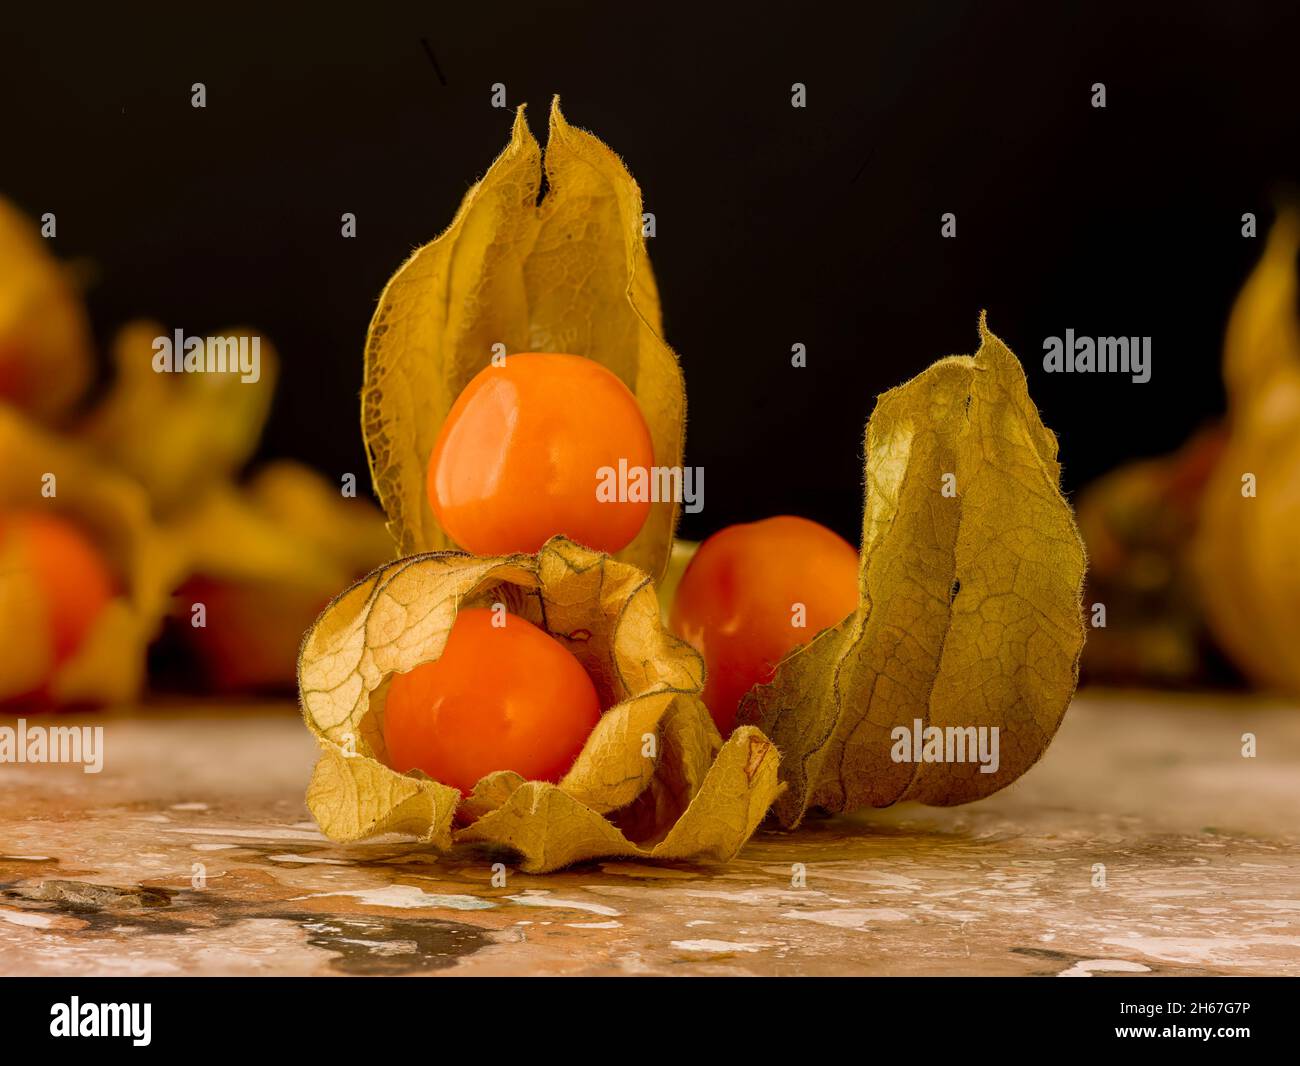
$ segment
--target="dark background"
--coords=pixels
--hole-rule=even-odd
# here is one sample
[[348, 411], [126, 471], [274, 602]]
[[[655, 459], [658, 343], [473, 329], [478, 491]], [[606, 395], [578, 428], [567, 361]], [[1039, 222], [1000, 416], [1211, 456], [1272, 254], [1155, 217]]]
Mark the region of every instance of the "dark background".
[[[95, 264], [89, 302], [100, 345], [127, 319], [146, 315], [193, 333], [240, 324], [258, 328], [279, 348], [285, 367], [262, 454], [302, 457], [330, 474], [365, 470], [356, 409], [365, 331], [382, 285], [409, 252], [447, 226], [463, 194], [506, 143], [513, 113], [490, 108], [490, 85], [503, 81], [511, 105], [525, 101], [541, 138], [550, 96], [560, 92], [569, 121], [596, 133], [624, 157], [658, 222], [652, 249], [669, 340], [682, 359], [689, 388], [688, 462], [706, 467], [706, 511], [683, 519], [683, 535], [699, 537], [729, 522], [789, 511], [820, 519], [858, 540], [862, 429], [876, 396], [946, 354], [974, 351], [978, 310], [1021, 357], [1045, 422], [1058, 433], [1069, 491], [1128, 457], [1165, 452], [1223, 407], [1218, 362], [1227, 309], [1262, 246], [1275, 194], [1300, 176], [1300, 91], [1295, 4], [875, 4], [849, 15], [805, 3], [720, 9], [518, 4], [367, 5], [345, 16], [307, 7], [291, 15], [224, 13], [218, 24], [104, 13], [92, 19], [50, 7], [4, 19], [0, 191], [31, 213], [58, 213], [57, 253]], [[1068, 328], [1084, 334], [1153, 336], [1153, 380], [1135, 385], [1122, 375], [1045, 375], [1041, 341]], [[940, 214], [957, 213], [958, 239], [940, 239]], [[358, 239], [339, 237], [343, 211], [358, 215]], [[1244, 211], [1259, 215], [1259, 239], [1239, 235]], [[808, 85], [808, 108], [790, 107], [792, 82]], [[190, 107], [192, 82], [207, 84], [207, 109]], [[808, 368], [791, 369], [790, 346], [807, 344]], [[1107, 109], [1089, 106], [1094, 81], [1106, 83]]]

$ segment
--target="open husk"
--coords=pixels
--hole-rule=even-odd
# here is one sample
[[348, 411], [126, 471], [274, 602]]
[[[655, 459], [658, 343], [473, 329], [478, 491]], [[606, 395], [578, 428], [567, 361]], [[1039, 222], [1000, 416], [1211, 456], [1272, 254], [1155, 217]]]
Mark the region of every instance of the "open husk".
[[[654, 584], [637, 568], [556, 537], [535, 554], [485, 558], [449, 551], [407, 557], [378, 569], [333, 601], [305, 636], [298, 667], [304, 719], [323, 749], [308, 791], [307, 804], [327, 836], [344, 842], [390, 832], [411, 834], [441, 850], [461, 842], [504, 847], [519, 855], [523, 870], [539, 873], [600, 856], [724, 862], [734, 856], [763, 818], [779, 789], [777, 751], [758, 729], [745, 726], [723, 742], [701, 700], [703, 665], [695, 651], [662, 628]], [[439, 657], [459, 608], [497, 604], [545, 629], [577, 657], [592, 679], [606, 709], [571, 769], [558, 783], [527, 781], [508, 771], [483, 778], [464, 802], [458, 790], [414, 773], [402, 774], [386, 766], [382, 723], [388, 678]], [[452, 827], [458, 808], [467, 827]]]
[[[518, 108], [509, 144], [480, 181], [469, 190], [449, 228], [405, 262], [385, 287], [367, 336], [361, 422], [375, 488], [401, 556], [456, 547], [434, 517], [426, 496], [426, 466], [449, 409], [471, 378], [491, 363], [496, 344], [507, 354], [530, 351], [566, 352], [596, 360], [617, 375], [635, 395], [651, 431], [656, 466], [681, 466], [686, 402], [680, 367], [663, 337], [658, 296], [643, 236], [640, 190], [617, 156], [594, 136], [567, 124], [555, 100], [544, 162], [548, 188], [539, 203], [543, 170], [542, 151]], [[655, 502], [639, 535], [617, 557], [659, 578], [667, 564], [679, 505], [674, 501]]]
[[[981, 315], [978, 354], [949, 357], [879, 398], [868, 427], [859, 610], [783, 660], [770, 684], [753, 689], [742, 702], [738, 720], [760, 726], [782, 753], [782, 776], [790, 786], [774, 808], [784, 825], [795, 826], [810, 808], [843, 811], [910, 800], [942, 805], [978, 800], [1017, 779], [1042, 755], [1061, 721], [1076, 685], [1084, 632], [1080, 600], [1086, 557], [1069, 506], [1060, 494], [1056, 437], [1041, 424], [1016, 357], [988, 330]], [[926, 761], [896, 758], [896, 729], [914, 730], [998, 728], [1000, 758], [996, 772], [984, 773], [978, 761]]]

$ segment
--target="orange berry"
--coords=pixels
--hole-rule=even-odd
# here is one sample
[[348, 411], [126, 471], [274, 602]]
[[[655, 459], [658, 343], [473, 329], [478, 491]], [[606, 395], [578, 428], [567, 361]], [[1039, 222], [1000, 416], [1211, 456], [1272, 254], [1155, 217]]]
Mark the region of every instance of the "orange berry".
[[52, 514], [21, 512], [0, 515], [0, 565], [8, 572], [0, 574], [0, 581], [10, 582], [14, 595], [0, 595], [5, 617], [0, 617], [0, 632], [11, 645], [15, 634], [24, 635], [29, 653], [43, 665], [18, 672], [25, 679], [21, 687], [34, 680], [31, 691], [3, 693], [10, 697], [41, 696], [55, 671], [76, 654], [116, 591], [111, 569], [93, 542], [73, 523]]
[[438, 436], [428, 464], [427, 492], [433, 512], [450, 537], [461, 547], [480, 556], [536, 552], [549, 537], [560, 534], [589, 547], [612, 554], [635, 539], [647, 519], [651, 502], [602, 502], [596, 495], [602, 467], [618, 471], [620, 460], [648, 471], [653, 464], [652, 437], [634, 396], [615, 374], [592, 360], [570, 354], [526, 353], [508, 356], [504, 366], [489, 366], [476, 375], [456, 399]]
[[[703, 542], [682, 576], [670, 615], [670, 628], [702, 653], [707, 671], [703, 698], [724, 738], [733, 730], [740, 699], [754, 686], [772, 680], [777, 661], [824, 629], [837, 624], [858, 607], [858, 553], [848, 542], [818, 523], [794, 516], [780, 516], [725, 528]], [[798, 626], [797, 605], [803, 605], [802, 627]]]
[[601, 715], [599, 700], [591, 679], [576, 658], [547, 633], [519, 616], [504, 615], [504, 625], [493, 625], [494, 610], [476, 608], [459, 611], [440, 658], [392, 678], [384, 710], [383, 732], [390, 766], [402, 772], [417, 769], [467, 795], [480, 778], [495, 770], [513, 770], [529, 780], [558, 781], [569, 769]]

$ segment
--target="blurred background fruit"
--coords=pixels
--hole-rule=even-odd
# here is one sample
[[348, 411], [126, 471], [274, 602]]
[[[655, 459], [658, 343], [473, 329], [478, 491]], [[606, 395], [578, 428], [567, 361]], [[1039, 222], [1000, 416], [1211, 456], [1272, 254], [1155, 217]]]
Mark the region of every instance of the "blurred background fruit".
[[78, 651], [114, 593], [116, 579], [92, 539], [66, 518], [35, 511], [0, 513], [0, 632], [10, 637], [0, 667], [0, 701], [48, 701], [50, 683], [56, 670]]
[[145, 690], [147, 664], [160, 687], [202, 694], [292, 690], [301, 635], [329, 599], [356, 577], [391, 557], [392, 544], [377, 506], [368, 501], [365, 470], [344, 474], [334, 483], [300, 462], [272, 461], [242, 480], [269, 416], [278, 377], [279, 356], [269, 340], [249, 329], [223, 330], [222, 336], [258, 339], [257, 380], [235, 373], [159, 373], [154, 369], [155, 340], [174, 333], [158, 322], [135, 320], [116, 331], [106, 383], [85, 405], [96, 367], [86, 310], [65, 268], [48, 253], [36, 223], [0, 199], [0, 643], [0, 702], [32, 709], [133, 700]]
[[1297, 254], [1300, 250], [1300, 210], [1290, 207], [1280, 211], [1261, 260], [1240, 293], [1229, 320], [1224, 347], [1224, 377], [1228, 395], [1228, 440], [1206, 484], [1193, 554], [1207, 620], [1215, 637], [1256, 686], [1300, 694], [1300, 306], [1297, 302]]
[[1203, 429], [1172, 455], [1127, 464], [1096, 480], [1079, 496], [1077, 517], [1090, 553], [1086, 605], [1105, 604], [1106, 626], [1091, 629], [1083, 658], [1084, 680], [1109, 683], [1197, 685], [1243, 681], [1261, 689], [1300, 694], [1300, 411], [1300, 309], [1297, 286], [1297, 254], [1300, 250], [1300, 211], [1284, 205], [1269, 234], [1262, 257], [1243, 286], [1232, 309], [1223, 344], [1223, 375], [1229, 407], [1224, 423]]
[[1077, 500], [1077, 520], [1089, 552], [1085, 601], [1086, 615], [1098, 604], [1105, 607], [1105, 626], [1089, 629], [1081, 666], [1083, 681], [1123, 684], [1185, 685], [1222, 683], [1236, 676], [1223, 660], [1207, 628], [1190, 552], [1199, 520], [1204, 486], [1226, 443], [1226, 431], [1218, 426], [1204, 429], [1173, 455], [1127, 464], [1088, 485]]
[[335, 595], [392, 556], [392, 544], [378, 508], [366, 500], [346, 498], [319, 474], [294, 462], [280, 461], [261, 469], [244, 489], [220, 484], [168, 528], [170, 534], [189, 548], [188, 577], [176, 592], [163, 643], [155, 657], [156, 674], [170, 687], [222, 692], [289, 692], [295, 687], [298, 647], [308, 626]]

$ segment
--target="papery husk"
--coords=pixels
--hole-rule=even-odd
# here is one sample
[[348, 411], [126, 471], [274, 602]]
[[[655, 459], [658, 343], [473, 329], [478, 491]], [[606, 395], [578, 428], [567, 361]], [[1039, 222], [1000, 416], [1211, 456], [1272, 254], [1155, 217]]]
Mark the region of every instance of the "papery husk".
[[[449, 229], [414, 253], [388, 283], [368, 331], [361, 420], [374, 485], [401, 555], [456, 547], [435, 519], [426, 496], [427, 463], [452, 403], [472, 377], [491, 363], [494, 344], [503, 343], [507, 353], [542, 351], [572, 353], [596, 360], [616, 374], [635, 395], [651, 431], [656, 466], [681, 466], [685, 410], [684, 382], [675, 356], [663, 339], [658, 296], [643, 236], [641, 192], [617, 156], [595, 136], [567, 125], [555, 99], [544, 163], [549, 188], [539, 205], [543, 155], [519, 107], [508, 146], [465, 197]], [[675, 500], [653, 504], [642, 532], [616, 557], [658, 578], [666, 565], [679, 509]]]
[[[1244, 285], [1232, 310], [1225, 339], [1223, 370], [1229, 405], [1229, 440], [1205, 489], [1193, 555], [1207, 621], [1219, 644], [1257, 686], [1300, 694], [1300, 494], [1300, 318], [1297, 311], [1296, 255], [1300, 250], [1300, 211], [1289, 206], [1279, 212], [1261, 260]], [[1243, 497], [1243, 474], [1255, 476], [1256, 496]]]
[[[518, 854], [523, 870], [540, 873], [601, 856], [726, 862], [745, 844], [779, 791], [777, 750], [757, 728], [740, 729], [724, 744], [699, 696], [704, 672], [698, 653], [663, 629], [653, 583], [641, 570], [557, 537], [534, 555], [481, 558], [458, 552], [436, 552], [402, 559], [382, 567], [333, 601], [305, 637], [299, 664], [300, 695], [306, 722], [323, 747], [306, 799], [324, 834], [344, 842], [388, 832], [411, 834], [441, 850], [459, 842], [501, 846]], [[439, 657], [458, 609], [498, 603], [545, 629], [581, 661], [607, 708], [572, 767], [558, 784], [523, 780], [517, 773], [497, 772], [482, 779], [462, 805], [460, 791], [417, 774], [400, 774], [385, 765], [382, 718], [388, 678]], [[452, 829], [458, 806], [471, 825]], [[652, 755], [645, 754], [646, 734], [655, 735]]]
[[[13, 409], [0, 404], [0, 510], [49, 513], [69, 519], [85, 532], [103, 555], [122, 590], [105, 607], [75, 654], [56, 669], [44, 690], [55, 705], [118, 702], [135, 699], [144, 685], [146, 647], [157, 631], [167, 605], [167, 594], [184, 564], [174, 545], [159, 533], [151, 519], [148, 497], [136, 483], [99, 463], [96, 457], [75, 442], [42, 429]], [[35, 627], [19, 626], [16, 632], [0, 634], [0, 700], [32, 690], [34, 683], [43, 682], [52, 663]], [[11, 598], [3, 617], [21, 616], [24, 604], [40, 603], [43, 595], [30, 574], [0, 559], [0, 596]], [[55, 496], [41, 495], [46, 473], [55, 475]]]
[[[260, 376], [256, 382], [244, 382], [238, 372], [160, 373], [153, 368], [155, 338], [173, 333], [156, 322], [140, 321], [122, 327], [113, 343], [116, 376], [110, 392], [81, 426], [81, 435], [108, 461], [130, 474], [148, 490], [157, 515], [172, 516], [201, 499], [208, 489], [226, 482], [241, 470], [254, 451], [270, 409], [278, 373], [278, 355], [264, 336], [260, 340]], [[254, 336], [256, 331], [243, 328], [217, 332], [213, 336]]]
[[[982, 314], [977, 355], [948, 357], [879, 399], [867, 427], [860, 608], [782, 661], [771, 684], [752, 689], [742, 702], [737, 720], [758, 725], [782, 752], [782, 777], [789, 785], [774, 810], [785, 826], [797, 825], [809, 808], [843, 811], [910, 800], [943, 805], [977, 800], [1013, 782], [1042, 755], [1061, 721], [1075, 688], [1084, 633], [1080, 599], [1085, 567], [1084, 549], [1059, 486], [1056, 438], [1041, 423], [1015, 356], [987, 328]], [[981, 774], [979, 762], [894, 762], [892, 729], [911, 728], [917, 719], [926, 727], [999, 727], [1001, 763], [997, 773]], [[943, 496], [944, 474], [956, 475], [956, 496]]]
[[0, 197], [0, 399], [16, 405], [38, 421], [59, 422], [83, 395], [93, 375], [94, 359], [90, 325], [81, 298], [64, 267], [52, 255], [36, 224]]

